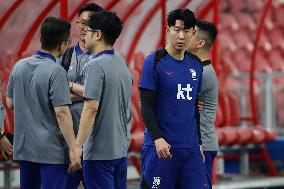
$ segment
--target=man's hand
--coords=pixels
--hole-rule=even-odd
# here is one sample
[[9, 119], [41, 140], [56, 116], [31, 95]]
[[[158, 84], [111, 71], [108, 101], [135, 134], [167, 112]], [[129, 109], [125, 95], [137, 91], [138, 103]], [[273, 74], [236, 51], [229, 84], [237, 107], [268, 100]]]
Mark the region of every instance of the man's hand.
[[68, 169], [69, 174], [70, 173], [73, 173], [77, 171], [82, 168], [81, 161], [81, 155], [79, 155], [79, 159], [77, 158], [77, 154], [80, 154], [78, 153], [82, 154], [82, 149], [81, 147], [81, 151], [76, 153], [75, 150], [76, 152], [76, 148], [73, 148], [75, 149], [69, 151], [69, 155], [71, 163]]
[[202, 156], [203, 162], [204, 164], [205, 160], [205, 156], [203, 150], [202, 145], [200, 145], [200, 151]]
[[204, 105], [205, 104], [201, 101], [198, 101], [198, 109], [201, 110], [203, 109]]
[[3, 158], [7, 160], [8, 158], [8, 156], [12, 156], [13, 152], [13, 147], [12, 145], [9, 141], [6, 136], [3, 136], [0, 140], [0, 147]]
[[83, 102], [83, 100], [84, 102], [83, 97], [80, 96], [71, 92], [71, 94], [70, 92], [72, 102]]
[[159, 157], [159, 158], [163, 159], [168, 160], [172, 158], [172, 156], [170, 152], [170, 148], [171, 148], [170, 144], [168, 144], [163, 138], [159, 138], [161, 139], [158, 139], [154, 141], [157, 153]]

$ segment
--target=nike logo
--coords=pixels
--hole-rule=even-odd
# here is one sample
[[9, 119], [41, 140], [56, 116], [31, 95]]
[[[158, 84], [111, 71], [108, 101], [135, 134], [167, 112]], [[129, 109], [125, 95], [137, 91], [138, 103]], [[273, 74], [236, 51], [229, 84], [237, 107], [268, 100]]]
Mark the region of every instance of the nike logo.
[[166, 74], [169, 76], [174, 74], [174, 72], [172, 71], [168, 72], [167, 70]]

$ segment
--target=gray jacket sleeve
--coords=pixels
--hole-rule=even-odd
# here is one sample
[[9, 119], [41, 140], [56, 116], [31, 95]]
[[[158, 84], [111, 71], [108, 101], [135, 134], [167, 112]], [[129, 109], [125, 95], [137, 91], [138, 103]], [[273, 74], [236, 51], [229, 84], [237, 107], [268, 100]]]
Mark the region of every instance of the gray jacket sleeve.
[[51, 101], [53, 106], [56, 107], [61, 106], [68, 105], [72, 104], [70, 93], [70, 90], [68, 84], [67, 74], [65, 70], [61, 67], [58, 67], [52, 74], [50, 78], [50, 82], [49, 97]]

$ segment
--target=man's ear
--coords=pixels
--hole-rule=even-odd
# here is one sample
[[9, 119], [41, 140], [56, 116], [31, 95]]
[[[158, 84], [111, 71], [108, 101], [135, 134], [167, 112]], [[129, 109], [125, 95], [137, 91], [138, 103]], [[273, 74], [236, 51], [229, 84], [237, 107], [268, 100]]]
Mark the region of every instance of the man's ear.
[[61, 50], [63, 46], [63, 42], [61, 42], [57, 47], [57, 51], [60, 52], [61, 52]]
[[95, 31], [93, 34], [96, 38], [97, 40], [99, 40], [103, 37], [103, 33], [99, 30]]
[[192, 34], [193, 36], [197, 34], [196, 32], [196, 28], [192, 28]]
[[68, 42], [64, 41], [60, 43], [57, 47], [57, 51], [61, 53], [64, 53], [65, 51], [68, 47], [67, 48], [68, 43], [67, 45]]
[[204, 47], [206, 42], [204, 41], [206, 40], [200, 40], [198, 44], [198, 48], [200, 48]]
[[66, 47], [67, 43], [66, 41], [62, 41], [58, 46], [58, 51], [60, 52]]
[[170, 27], [168, 25], [166, 28], [166, 33], [168, 34], [170, 31]]

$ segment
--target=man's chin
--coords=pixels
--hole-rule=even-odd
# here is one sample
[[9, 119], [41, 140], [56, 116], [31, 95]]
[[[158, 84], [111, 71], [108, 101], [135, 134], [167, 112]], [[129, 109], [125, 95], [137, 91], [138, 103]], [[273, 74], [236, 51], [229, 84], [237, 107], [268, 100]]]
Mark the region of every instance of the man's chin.
[[81, 42], [85, 43], [85, 38], [81, 36], [80, 39]]
[[185, 50], [185, 47], [183, 46], [176, 46], [175, 49], [180, 51]]
[[93, 49], [88, 46], [89, 45], [84, 44], [86, 45], [84, 46], [89, 52], [91, 49]]

